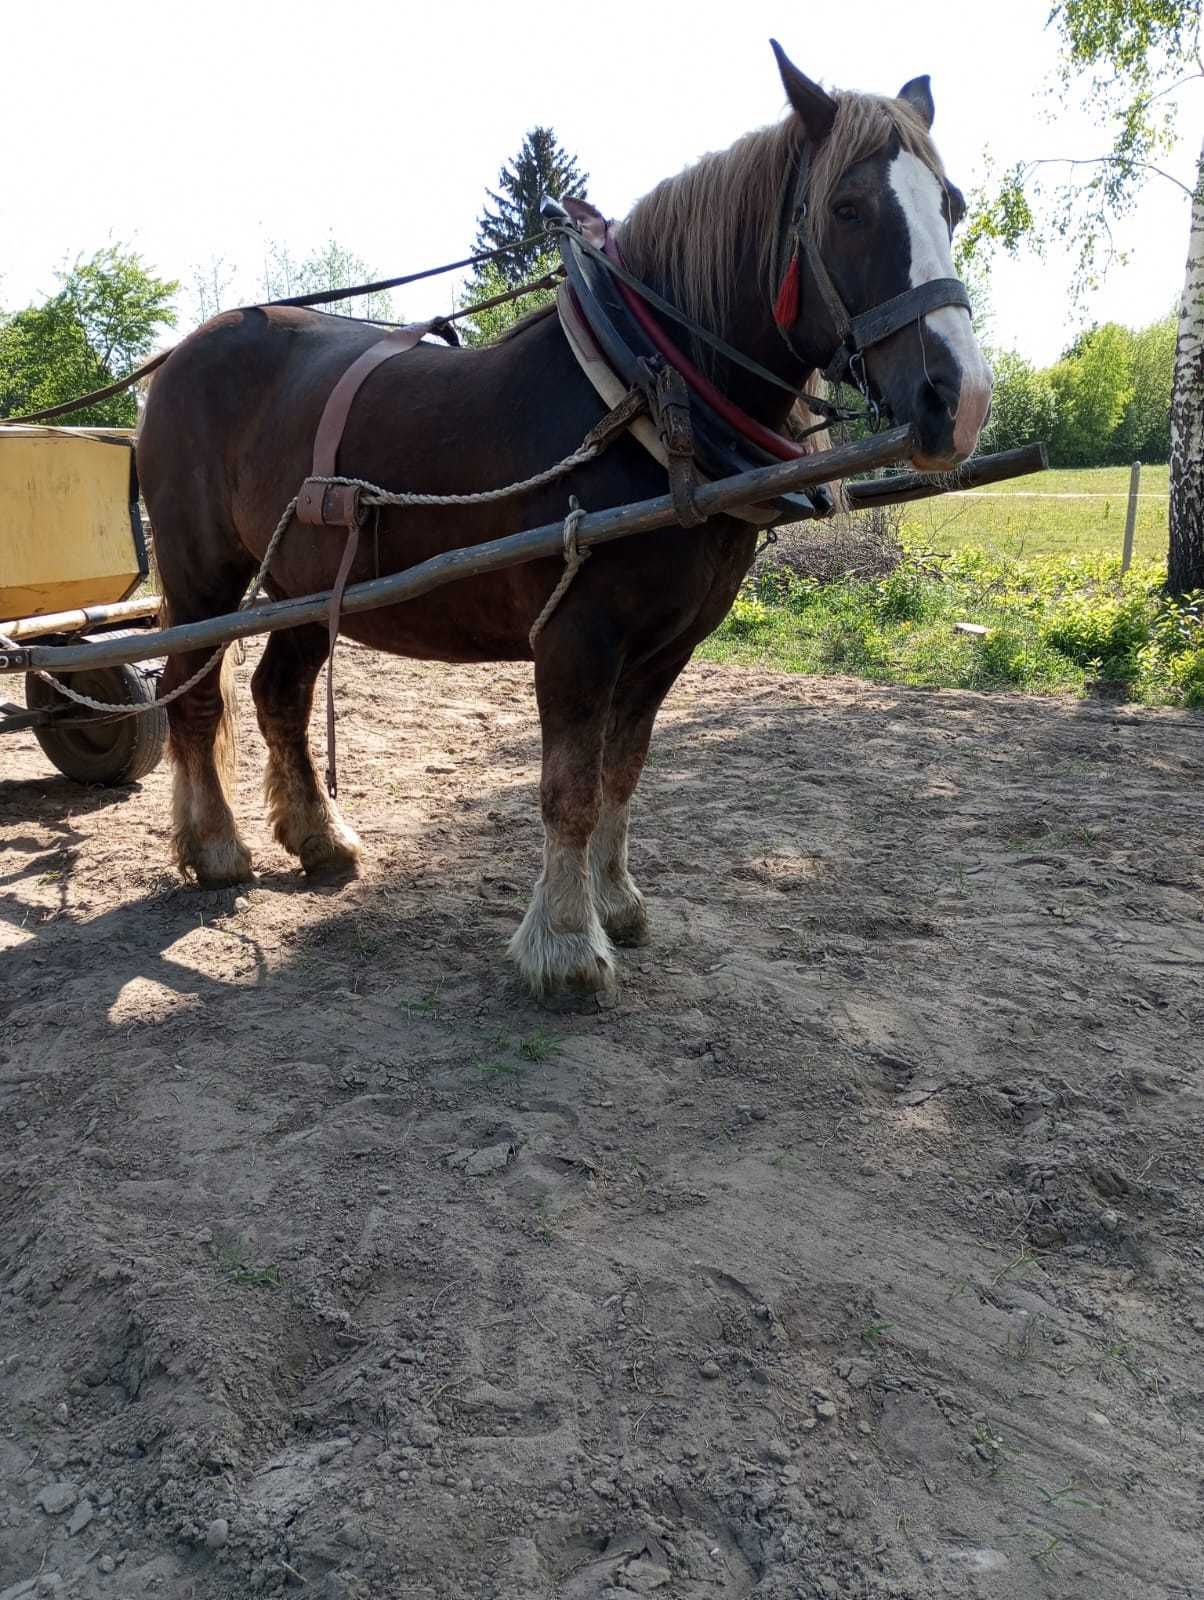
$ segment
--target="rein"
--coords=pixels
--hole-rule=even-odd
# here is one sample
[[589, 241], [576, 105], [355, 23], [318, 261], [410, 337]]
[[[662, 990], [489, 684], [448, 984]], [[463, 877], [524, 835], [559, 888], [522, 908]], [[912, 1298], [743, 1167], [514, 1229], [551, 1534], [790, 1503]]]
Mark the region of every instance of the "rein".
[[[622, 286], [684, 328], [694, 337], [730, 362], [764, 382], [788, 394], [825, 419], [824, 423], [806, 432], [820, 431], [830, 423], [860, 420], [868, 413], [851, 411], [819, 396], [801, 395], [798, 387], [738, 350], [674, 305], [627, 269], [609, 237], [604, 247], [597, 246], [568, 217], [556, 201], [544, 201], [544, 214], [549, 217], [548, 231], [587, 254]], [[692, 365], [679, 352], [673, 359], [675, 364]], [[661, 343], [667, 343], [662, 332]], [[646, 331], [651, 331], [641, 318]], [[713, 389], [708, 380], [702, 382]], [[691, 388], [696, 385], [691, 376]]]
[[[376, 293], [496, 259], [508, 253], [541, 242], [546, 235], [536, 234], [483, 253], [422, 271], [370, 283], [257, 303], [261, 306], [313, 308]], [[159, 368], [175, 349], [172, 345], [120, 378], [102, 387], [64, 402], [26, 414], [0, 418], [0, 426], [38, 423], [69, 415], [127, 390]], [[539, 290], [554, 287], [560, 275], [558, 269], [542, 278], [431, 320], [428, 330], [452, 345], [459, 342], [452, 326], [456, 321]], [[370, 319], [384, 326], [409, 326], [389, 323], [385, 319]]]

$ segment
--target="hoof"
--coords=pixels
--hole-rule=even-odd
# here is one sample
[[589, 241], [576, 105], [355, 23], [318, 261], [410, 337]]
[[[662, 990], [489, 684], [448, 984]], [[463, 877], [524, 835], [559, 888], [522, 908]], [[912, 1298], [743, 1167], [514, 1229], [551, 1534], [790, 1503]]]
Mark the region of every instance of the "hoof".
[[358, 876], [362, 853], [360, 842], [351, 829], [340, 824], [328, 832], [311, 834], [303, 840], [297, 852], [306, 875], [313, 878], [348, 878]]
[[576, 933], [557, 933], [538, 923], [529, 914], [510, 941], [508, 951], [535, 995], [542, 996], [565, 991], [590, 992], [610, 991], [616, 982], [612, 948], [600, 924], [593, 930]]
[[201, 843], [195, 840], [178, 847], [177, 858], [181, 869], [186, 876], [191, 876], [199, 887], [210, 889], [222, 888], [252, 881], [254, 877], [251, 854], [241, 840], [232, 839], [218, 842]]
[[648, 944], [650, 935], [647, 910], [643, 896], [639, 895], [635, 901], [625, 906], [607, 912], [603, 919], [606, 932], [614, 944], [626, 947], [636, 947]]
[[643, 945], [648, 939], [648, 916], [645, 898], [625, 868], [618, 871], [607, 869], [591, 857], [591, 886], [593, 903], [607, 934], [617, 944], [627, 946]]

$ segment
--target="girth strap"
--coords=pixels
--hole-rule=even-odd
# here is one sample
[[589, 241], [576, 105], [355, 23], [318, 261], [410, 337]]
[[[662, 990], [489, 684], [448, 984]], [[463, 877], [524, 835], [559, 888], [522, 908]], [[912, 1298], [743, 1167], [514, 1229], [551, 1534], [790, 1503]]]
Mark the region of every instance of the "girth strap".
[[393, 330], [363, 351], [338, 380], [326, 401], [315, 436], [311, 475], [302, 485], [298, 499], [297, 520], [305, 525], [354, 527], [362, 520], [358, 488], [317, 483], [312, 480], [336, 475], [338, 452], [354, 401], [365, 380], [384, 362], [413, 348], [435, 325], [429, 321]]
[[305, 480], [299, 493], [296, 512], [298, 522], [311, 526], [344, 528], [347, 537], [330, 595], [328, 614], [329, 645], [326, 676], [327, 761], [326, 782], [331, 799], [337, 795], [337, 761], [333, 677], [334, 660], [340, 623], [343, 594], [355, 560], [364, 515], [358, 486], [332, 484], [316, 481], [337, 475], [338, 452], [355, 398], [366, 379], [384, 362], [413, 348], [435, 325], [431, 321], [395, 329], [372, 344], [342, 374], [327, 399], [316, 431], [311, 476]]

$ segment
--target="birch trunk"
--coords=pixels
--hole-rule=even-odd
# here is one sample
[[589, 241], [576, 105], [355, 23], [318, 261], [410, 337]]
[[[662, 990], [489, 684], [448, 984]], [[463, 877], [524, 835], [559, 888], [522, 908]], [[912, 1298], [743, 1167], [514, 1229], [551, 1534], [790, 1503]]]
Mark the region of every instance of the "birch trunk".
[[1168, 587], [1177, 594], [1204, 587], [1204, 149], [1202, 145], [1192, 202], [1188, 255], [1176, 347], [1171, 416], [1169, 547]]

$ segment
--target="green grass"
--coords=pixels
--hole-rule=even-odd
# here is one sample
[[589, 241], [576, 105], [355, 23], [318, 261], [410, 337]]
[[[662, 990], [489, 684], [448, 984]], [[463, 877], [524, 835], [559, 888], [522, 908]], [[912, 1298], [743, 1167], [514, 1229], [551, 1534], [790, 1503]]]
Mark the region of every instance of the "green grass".
[[[1117, 558], [1097, 556], [1017, 560], [969, 547], [940, 557], [915, 551], [887, 578], [872, 581], [849, 579], [823, 584], [778, 570], [745, 587], [721, 628], [705, 644], [701, 654], [715, 661], [815, 674], [844, 673], [883, 683], [979, 689], [1006, 688], [1080, 695], [1103, 680], [1132, 698], [1150, 703], [1204, 706], [1204, 596], [1175, 606], [1161, 592], [1166, 570], [1156, 562], [1138, 562], [1123, 580]], [[956, 633], [958, 621], [983, 625], [986, 635]]]
[[[978, 546], [994, 555], [1020, 560], [1041, 556], [1119, 555], [1122, 547], [1129, 485], [1129, 467], [1053, 470], [968, 493], [947, 495], [904, 507], [904, 533], [911, 543], [940, 552]], [[1143, 468], [1134, 540], [1135, 557], [1149, 560], [1166, 559], [1169, 469], [1163, 464]]]

